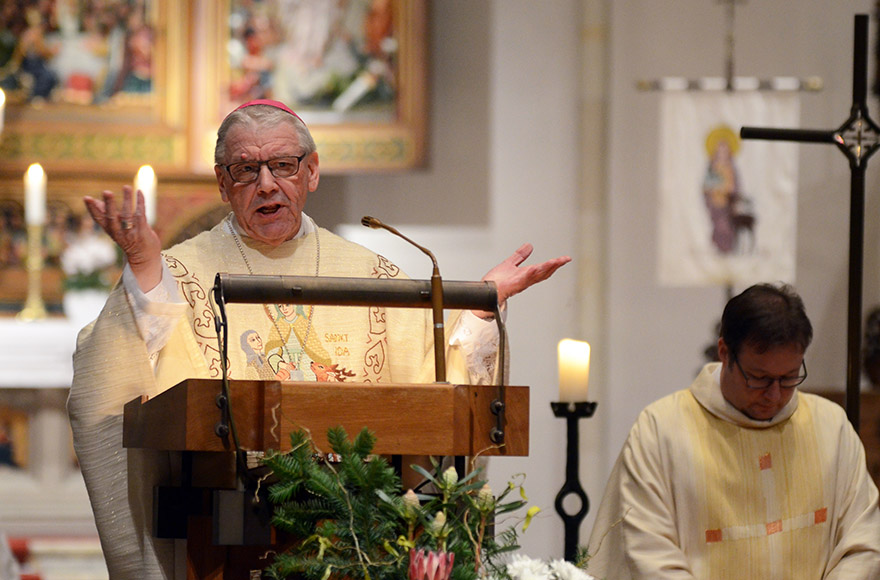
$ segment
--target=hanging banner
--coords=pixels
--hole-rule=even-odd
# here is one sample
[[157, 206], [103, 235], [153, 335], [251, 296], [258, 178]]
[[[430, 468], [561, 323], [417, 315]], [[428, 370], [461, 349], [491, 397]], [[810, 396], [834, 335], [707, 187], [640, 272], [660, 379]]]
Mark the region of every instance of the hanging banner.
[[662, 94], [661, 108], [658, 282], [664, 286], [746, 286], [758, 282], [794, 282], [796, 253], [797, 144], [785, 142], [740, 140], [739, 131], [742, 126], [797, 128], [799, 121], [799, 98], [797, 93], [741, 92], [737, 93], [668, 91]]

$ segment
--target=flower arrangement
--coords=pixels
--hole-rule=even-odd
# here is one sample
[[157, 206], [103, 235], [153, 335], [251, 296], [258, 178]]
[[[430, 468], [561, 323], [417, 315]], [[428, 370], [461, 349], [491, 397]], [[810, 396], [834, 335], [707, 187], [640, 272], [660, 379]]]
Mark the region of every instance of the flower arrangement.
[[[333, 578], [381, 580], [585, 580], [592, 578], [569, 562], [542, 563], [515, 555], [519, 530], [525, 531], [538, 508], [530, 508], [522, 519], [512, 514], [527, 504], [521, 483], [510, 482], [502, 493], [496, 497], [485, 480], [479, 480], [480, 468], [460, 477], [453, 467], [441, 472], [436, 463], [434, 474], [418, 466], [412, 466], [438, 493], [429, 495], [402, 490], [400, 477], [384, 458], [371, 455], [376, 439], [366, 428], [350, 442], [345, 431], [339, 427], [328, 430], [328, 439], [337, 463], [329, 463], [304, 430], [291, 433], [292, 450], [285, 453], [269, 452], [263, 460], [275, 479], [268, 492], [274, 507], [273, 525], [297, 539], [284, 551], [277, 554], [265, 574], [272, 579], [295, 577], [316, 580]], [[514, 518], [516, 525], [498, 529], [504, 518]], [[518, 490], [520, 498], [509, 497]]]
[[564, 560], [555, 560], [548, 563], [516, 554], [507, 566], [507, 572], [512, 580], [596, 580], [577, 566]]
[[60, 260], [62, 269], [65, 275], [64, 286], [66, 290], [85, 290], [90, 289], [109, 290], [113, 282], [113, 272], [120, 262], [120, 256], [117, 247], [109, 237], [95, 231], [90, 219], [87, 219], [88, 225], [84, 225], [67, 246], [61, 255]]

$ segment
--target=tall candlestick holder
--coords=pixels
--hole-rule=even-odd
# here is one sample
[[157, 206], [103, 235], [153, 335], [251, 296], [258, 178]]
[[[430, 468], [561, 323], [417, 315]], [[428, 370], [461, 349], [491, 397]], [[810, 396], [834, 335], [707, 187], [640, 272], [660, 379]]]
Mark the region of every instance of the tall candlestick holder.
[[42, 275], [43, 269], [42, 242], [43, 226], [39, 224], [29, 224], [27, 228], [27, 246], [26, 269], [28, 277], [28, 290], [24, 308], [18, 313], [17, 318], [24, 321], [32, 321], [46, 318], [47, 312], [42, 297]]
[[[589, 510], [589, 500], [581, 485], [579, 478], [579, 419], [593, 416], [597, 406], [597, 402], [550, 402], [555, 417], [566, 418], [567, 424], [566, 480], [555, 499], [555, 509], [562, 519], [564, 524], [564, 557], [566, 561], [575, 562], [579, 541], [579, 527]], [[565, 498], [572, 495], [577, 496], [581, 502], [580, 509], [572, 514], [566, 512], [564, 504]]]

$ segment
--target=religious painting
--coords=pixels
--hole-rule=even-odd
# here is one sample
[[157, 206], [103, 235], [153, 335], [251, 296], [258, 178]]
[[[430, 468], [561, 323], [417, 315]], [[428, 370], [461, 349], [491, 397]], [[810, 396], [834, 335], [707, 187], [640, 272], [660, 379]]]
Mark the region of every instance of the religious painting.
[[152, 57], [155, 42], [153, 24], [148, 19], [148, 8], [145, 3], [132, 0], [96, 1], [53, 0], [39, 3], [7, 2], [3, 4], [3, 21], [7, 34], [0, 38], [0, 88], [4, 89], [10, 103], [46, 103], [97, 104], [114, 100], [148, 98], [153, 91], [152, 74]]
[[217, 94], [206, 100], [208, 108], [204, 124], [204, 166], [212, 165], [213, 136], [222, 118], [238, 105], [249, 100], [265, 98], [280, 100], [298, 112], [310, 128], [317, 143], [323, 172], [401, 169], [423, 164], [426, 117], [426, 9], [424, 0], [226, 0], [207, 7], [206, 20], [215, 22], [215, 35], [207, 44], [216, 48], [214, 69], [208, 71], [208, 86], [217, 86]]
[[28, 468], [29, 446], [29, 429], [28, 414], [23, 410], [17, 407], [0, 403], [0, 473], [4, 469], [24, 469]]
[[43, 163], [49, 170], [98, 171], [121, 169], [128, 171], [146, 162], [161, 167], [182, 166], [185, 160], [182, 90], [186, 77], [182, 61], [171, 56], [185, 53], [187, 3], [176, 4], [161, 0], [43, 0], [39, 2], [3, 2], [0, 6], [0, 85], [6, 96], [5, 125], [0, 143], [0, 152], [8, 168], [19, 170], [35, 160]]
[[741, 141], [738, 130], [744, 125], [794, 127], [799, 119], [799, 99], [795, 92], [766, 93], [755, 91], [738, 93], [666, 91], [661, 102], [658, 273], [660, 284], [668, 286], [742, 286], [768, 279], [793, 282], [795, 277], [797, 160], [796, 146], [790, 142]]

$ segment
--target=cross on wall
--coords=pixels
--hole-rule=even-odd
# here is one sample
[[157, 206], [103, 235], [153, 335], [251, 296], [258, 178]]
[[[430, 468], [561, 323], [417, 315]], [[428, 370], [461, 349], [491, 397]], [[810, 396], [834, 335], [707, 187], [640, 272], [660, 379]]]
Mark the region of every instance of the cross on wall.
[[848, 288], [846, 413], [854, 428], [858, 431], [859, 425], [862, 297], [864, 249], [865, 174], [868, 159], [880, 148], [880, 127], [870, 118], [867, 107], [868, 15], [860, 14], [855, 16], [853, 80], [853, 101], [849, 117], [839, 128], [831, 130], [791, 129], [742, 127], [740, 133], [742, 139], [756, 139], [835, 144], [843, 153], [849, 161], [851, 177], [850, 196], [849, 282]]

